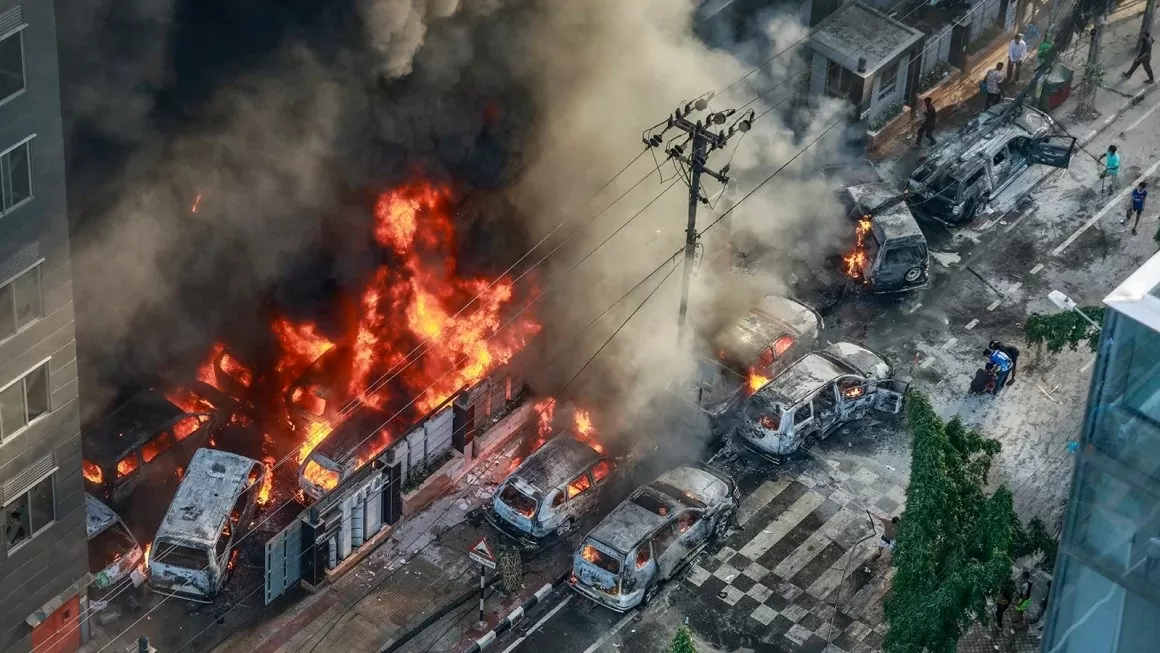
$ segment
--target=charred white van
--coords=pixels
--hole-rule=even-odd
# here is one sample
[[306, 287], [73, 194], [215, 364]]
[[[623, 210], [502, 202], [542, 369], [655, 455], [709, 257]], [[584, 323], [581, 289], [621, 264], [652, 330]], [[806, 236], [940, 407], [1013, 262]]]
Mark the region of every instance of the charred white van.
[[131, 573], [142, 563], [143, 550], [118, 514], [94, 496], [85, 493], [87, 543], [89, 568], [95, 579], [92, 586], [94, 600], [109, 595], [130, 581]]
[[844, 424], [860, 419], [872, 409], [896, 415], [901, 411], [906, 384], [893, 379], [893, 369], [883, 357], [860, 345], [847, 342], [839, 342], [804, 357], [762, 387], [745, 401], [734, 428], [735, 439], [752, 452], [777, 462], [804, 449], [811, 440], [824, 438]]
[[211, 449], [199, 449], [194, 456], [153, 542], [152, 554], [148, 563], [151, 587], [156, 592], [198, 602], [211, 602], [224, 584], [236, 553], [235, 545], [247, 532], [256, 510], [257, 496], [265, 473], [272, 473], [262, 463], [239, 455]]
[[636, 490], [587, 535], [573, 557], [573, 570], [567, 582], [579, 593], [611, 609], [623, 612], [649, 602], [656, 594], [662, 583], [680, 572], [712, 539], [725, 533], [731, 525], [739, 500], [735, 483], [726, 475], [705, 465], [671, 470], [649, 484]]
[[502, 533], [526, 545], [536, 545], [549, 536], [562, 536], [572, 531], [576, 525], [598, 502], [599, 496], [623, 478], [623, 460], [603, 455], [565, 430], [554, 436], [519, 465], [498, 488], [493, 497], [491, 509], [485, 514], [488, 521]]

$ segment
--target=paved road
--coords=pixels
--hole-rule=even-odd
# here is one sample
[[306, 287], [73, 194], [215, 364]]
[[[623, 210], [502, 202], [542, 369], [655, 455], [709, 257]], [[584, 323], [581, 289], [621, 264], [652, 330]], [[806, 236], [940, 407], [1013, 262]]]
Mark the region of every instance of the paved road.
[[[1094, 304], [1156, 250], [1150, 236], [1158, 229], [1154, 211], [1134, 237], [1119, 223], [1126, 191], [1113, 197], [1100, 194], [1095, 161], [1081, 153], [1068, 171], [1051, 172], [1018, 210], [985, 216], [958, 232], [931, 234], [937, 264], [930, 289], [898, 301], [864, 300], [847, 304], [826, 321], [830, 337], [850, 337], [885, 353], [931, 397], [943, 416], [957, 415], [1003, 443], [992, 481], [1011, 485], [1020, 515], [1057, 517], [1066, 496], [1072, 461], [1065, 444], [1078, 436], [1093, 356], [1084, 350], [1051, 356], [1025, 352], [1019, 379], [998, 398], [967, 397], [965, 389], [991, 337], [1022, 345], [1021, 326], [1029, 312], [1055, 312], [1045, 298], [1050, 289], [1060, 289], [1082, 304]], [[757, 466], [738, 475], [745, 493], [742, 524], [717, 551], [704, 554], [680, 581], [642, 613], [620, 616], [561, 590], [527, 621], [541, 626], [528, 634], [515, 633], [497, 645], [497, 650], [573, 652], [663, 650], [679, 625], [688, 622], [704, 650], [760, 650], [838, 653], [880, 650], [882, 630], [881, 603], [891, 573], [881, 560], [868, 562], [877, 547], [864, 511], [898, 512], [903, 504], [909, 452], [900, 424], [873, 423], [852, 428], [817, 449], [815, 458], [778, 470]], [[1148, 119], [1160, 109], [1158, 99], [1127, 112], [1105, 132], [1112, 141], [1126, 142], [1125, 187], [1154, 177], [1160, 165], [1160, 127]]]

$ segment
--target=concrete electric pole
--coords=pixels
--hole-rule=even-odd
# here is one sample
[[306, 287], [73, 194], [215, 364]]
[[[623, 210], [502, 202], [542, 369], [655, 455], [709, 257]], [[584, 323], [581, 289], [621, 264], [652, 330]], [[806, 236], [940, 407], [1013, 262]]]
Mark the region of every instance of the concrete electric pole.
[[1100, 8], [1098, 12], [1092, 19], [1092, 29], [1088, 55], [1080, 82], [1075, 113], [1076, 117], [1082, 120], [1087, 120], [1096, 117], [1096, 111], [1094, 105], [1094, 99], [1099, 87], [1105, 83], [1103, 69], [1099, 62], [1099, 57], [1102, 44], [1102, 36], [1108, 13], [1111, 9], [1111, 0], [1099, 4]]
[[705, 120], [690, 121], [687, 117], [695, 111], [704, 111], [708, 106], [710, 95], [685, 104], [667, 119], [659, 133], [645, 134], [644, 141], [648, 147], [660, 147], [664, 141], [664, 133], [674, 129], [684, 132], [686, 137], [683, 142], [666, 146], [664, 151], [668, 157], [684, 165], [688, 173], [689, 197], [682, 285], [678, 323], [678, 344], [683, 343], [686, 326], [690, 283], [693, 275], [697, 235], [696, 219], [699, 203], [709, 204], [708, 198], [701, 194], [701, 174], [707, 174], [723, 184], [728, 184], [728, 164], [718, 172], [707, 167], [708, 157], [713, 152], [724, 148], [732, 136], [749, 130], [754, 119], [752, 110], [746, 112], [727, 127], [722, 127], [737, 111], [732, 109], [708, 114]]

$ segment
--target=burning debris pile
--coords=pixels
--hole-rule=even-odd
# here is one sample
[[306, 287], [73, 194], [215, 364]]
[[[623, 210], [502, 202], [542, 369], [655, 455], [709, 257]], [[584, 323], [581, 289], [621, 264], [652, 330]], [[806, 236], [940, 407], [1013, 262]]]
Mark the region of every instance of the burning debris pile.
[[[399, 418], [383, 426], [361, 463], [380, 453], [417, 419], [446, 402], [453, 395], [508, 362], [541, 327], [528, 313], [515, 313], [516, 295], [511, 278], [489, 279], [462, 276], [457, 273], [455, 234], [451, 211], [454, 199], [450, 187], [418, 179], [380, 194], [373, 209], [373, 238], [383, 249], [383, 261], [368, 279], [342, 332], [333, 338], [323, 334], [315, 322], [277, 318], [269, 325], [279, 353], [269, 370], [255, 370], [233, 356], [225, 343], [215, 343], [195, 382], [169, 392], [168, 398], [187, 412], [232, 409], [234, 425], [262, 430], [262, 459], [268, 466], [285, 455], [300, 463], [361, 404]], [[262, 487], [262, 501], [268, 501], [272, 489], [268, 480]], [[320, 479], [324, 487], [333, 487], [338, 479]], [[228, 441], [213, 444], [229, 449]]]

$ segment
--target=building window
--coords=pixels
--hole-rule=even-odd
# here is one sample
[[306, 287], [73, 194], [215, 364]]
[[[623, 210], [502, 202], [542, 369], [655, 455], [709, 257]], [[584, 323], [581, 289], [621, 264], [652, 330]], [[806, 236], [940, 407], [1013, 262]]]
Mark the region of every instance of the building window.
[[55, 501], [52, 475], [50, 475], [3, 507], [7, 549], [11, 551], [38, 534], [52, 524], [55, 519]]
[[825, 88], [825, 93], [830, 96], [853, 102], [855, 101], [854, 91], [857, 83], [860, 79], [857, 75], [834, 62], [827, 62], [828, 67]]
[[899, 62], [891, 68], [889, 72], [884, 73], [880, 80], [877, 95], [877, 100], [882, 101], [895, 93], [897, 87], [897, 83], [901, 62]]
[[0, 340], [7, 338], [39, 319], [43, 317], [43, 305], [41, 267], [37, 265], [0, 287]]
[[49, 412], [48, 361], [11, 384], [0, 390], [0, 443], [4, 443], [31, 423]]
[[0, 103], [25, 90], [25, 77], [22, 36], [23, 31], [19, 30], [0, 41]]
[[31, 162], [31, 138], [2, 153], [0, 157], [0, 177], [2, 177], [2, 187], [3, 213], [8, 213], [32, 197], [33, 192]]

